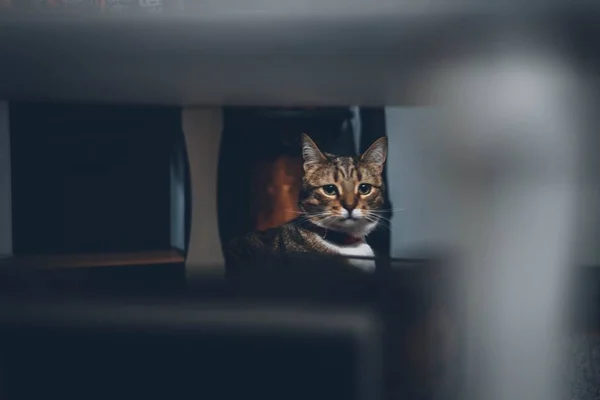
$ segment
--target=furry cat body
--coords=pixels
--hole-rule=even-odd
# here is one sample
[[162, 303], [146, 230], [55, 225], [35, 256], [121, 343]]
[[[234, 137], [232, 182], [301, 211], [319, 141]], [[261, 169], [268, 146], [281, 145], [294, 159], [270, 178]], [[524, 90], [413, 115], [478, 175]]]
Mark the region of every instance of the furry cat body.
[[236, 268], [241, 264], [254, 264], [265, 255], [317, 254], [338, 257], [342, 263], [347, 263], [366, 271], [374, 271], [374, 260], [350, 259], [342, 257], [374, 257], [374, 252], [364, 239], [378, 224], [380, 217], [379, 211], [384, 203], [384, 187], [382, 172], [387, 152], [387, 138], [381, 138], [374, 142], [369, 149], [360, 156], [351, 157], [339, 156], [321, 152], [316, 145], [307, 135], [303, 135], [302, 150], [304, 173], [299, 201], [301, 214], [298, 218], [279, 227], [263, 231], [253, 232], [234, 240], [226, 249], [228, 269]]

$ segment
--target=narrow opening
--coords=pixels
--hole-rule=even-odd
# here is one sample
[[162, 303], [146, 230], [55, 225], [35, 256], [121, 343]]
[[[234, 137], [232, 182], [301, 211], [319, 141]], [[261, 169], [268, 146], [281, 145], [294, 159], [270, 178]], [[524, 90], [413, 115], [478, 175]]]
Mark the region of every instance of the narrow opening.
[[[304, 173], [302, 151], [302, 135], [307, 134], [323, 153], [328, 153], [338, 156], [356, 156], [364, 152], [377, 139], [386, 136], [385, 115], [383, 108], [340, 107], [336, 108], [226, 108], [224, 112], [224, 123], [220, 158], [218, 198], [220, 234], [225, 255], [231, 241], [250, 232], [262, 231], [283, 226], [301, 217], [301, 211], [298, 205]], [[384, 191], [382, 204], [377, 206], [377, 213], [386, 220], [367, 236], [366, 240], [377, 256], [388, 257], [390, 253], [389, 213], [383, 212], [390, 209], [389, 197]], [[385, 166], [382, 174], [384, 185], [387, 180]]]

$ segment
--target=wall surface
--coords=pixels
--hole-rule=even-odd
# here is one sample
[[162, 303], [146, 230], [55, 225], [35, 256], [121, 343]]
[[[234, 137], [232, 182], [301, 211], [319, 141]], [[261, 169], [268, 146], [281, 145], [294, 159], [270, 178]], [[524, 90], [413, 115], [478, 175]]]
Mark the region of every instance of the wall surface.
[[444, 210], [443, 205], [445, 196], [443, 183], [433, 156], [437, 150], [435, 139], [439, 132], [435, 125], [435, 109], [426, 107], [387, 107], [386, 112], [386, 126], [389, 145], [387, 165], [388, 181], [388, 191], [393, 211], [391, 226], [391, 257], [409, 256], [437, 245], [446, 245], [443, 233]]
[[[444, 146], [451, 142], [458, 142], [459, 138], [449, 139], [450, 131], [440, 124], [434, 107], [387, 107], [386, 112], [386, 123], [389, 140], [389, 155], [387, 163], [389, 184], [388, 190], [392, 204], [395, 210], [391, 225], [391, 252], [394, 257], [410, 256], [413, 251], [425, 250], [435, 246], [452, 246], [455, 234], [452, 227], [461, 221], [453, 220], [456, 216], [454, 193], [448, 186], [440, 158], [444, 152]], [[581, 202], [577, 210], [577, 234], [574, 252], [574, 264], [579, 265], [600, 265], [600, 248], [597, 244], [600, 233], [600, 183], [600, 162], [595, 155], [600, 147], [600, 140], [597, 135], [589, 135], [586, 140], [586, 162], [583, 168], [584, 173], [580, 196]]]
[[191, 224], [189, 245], [186, 263], [186, 273], [188, 277], [206, 272], [222, 271], [224, 262], [219, 235], [217, 209], [217, 187], [219, 152], [222, 129], [222, 113], [220, 108], [183, 108], [182, 121], [189, 161], [191, 189]]
[[4, 101], [0, 101], [0, 257], [12, 255], [12, 239], [11, 184], [10, 142], [9, 115], [8, 102]]
[[[581, 203], [578, 212], [578, 228], [579, 228], [576, 245], [576, 250], [577, 260], [580, 265], [593, 266], [600, 266], [600, 246], [598, 246], [598, 240], [600, 235], [600, 159], [597, 152], [600, 148], [600, 138], [595, 129], [591, 129], [584, 137], [584, 144], [582, 154], [583, 163], [582, 174], [582, 181], [580, 199]], [[593, 115], [589, 126], [596, 127], [600, 121], [600, 115]]]

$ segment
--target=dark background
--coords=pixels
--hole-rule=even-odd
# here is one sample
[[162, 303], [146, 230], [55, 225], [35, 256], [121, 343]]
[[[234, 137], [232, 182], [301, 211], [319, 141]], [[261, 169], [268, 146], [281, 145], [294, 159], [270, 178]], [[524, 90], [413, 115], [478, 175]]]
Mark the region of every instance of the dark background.
[[10, 102], [10, 117], [12, 177], [13, 231], [14, 255], [138, 251], [170, 248], [170, 157], [173, 148], [182, 138], [180, 107], [89, 106], [81, 105]]

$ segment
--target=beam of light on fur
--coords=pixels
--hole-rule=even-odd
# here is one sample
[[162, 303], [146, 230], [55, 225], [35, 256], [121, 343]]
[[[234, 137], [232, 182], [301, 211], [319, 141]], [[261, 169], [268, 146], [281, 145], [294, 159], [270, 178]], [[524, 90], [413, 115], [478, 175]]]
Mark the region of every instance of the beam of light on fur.
[[468, 389], [464, 398], [496, 400], [563, 398], [564, 388], [558, 374], [564, 356], [558, 351], [564, 329], [566, 267], [574, 264], [571, 260], [576, 208], [578, 149], [580, 126], [578, 101], [584, 98], [577, 84], [577, 74], [560, 53], [547, 48], [548, 39], [537, 41], [513, 32], [510, 38], [489, 41], [476, 56], [437, 69], [429, 83], [433, 100], [442, 106], [445, 131], [438, 150], [447, 166], [445, 179], [450, 185], [454, 220], [453, 241], [461, 251], [461, 260], [467, 264], [465, 307], [468, 316], [469, 344]]

